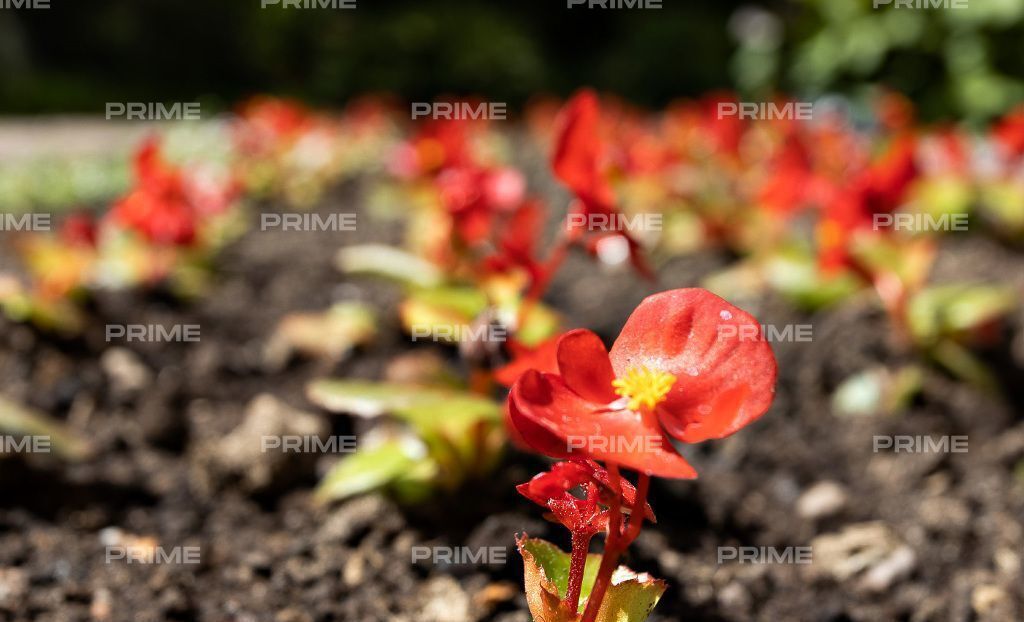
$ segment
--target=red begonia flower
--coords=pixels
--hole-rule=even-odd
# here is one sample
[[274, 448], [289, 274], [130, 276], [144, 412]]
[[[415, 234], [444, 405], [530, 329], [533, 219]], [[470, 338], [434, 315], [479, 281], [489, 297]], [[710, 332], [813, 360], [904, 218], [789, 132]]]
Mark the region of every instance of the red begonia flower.
[[179, 169], [167, 164], [161, 156], [159, 140], [155, 137], [146, 140], [135, 154], [134, 165], [136, 184], [133, 190], [114, 205], [108, 216], [117, 225], [137, 232], [153, 243], [189, 246], [196, 240], [197, 214], [189, 199], [188, 189]]
[[525, 181], [519, 172], [510, 168], [485, 168], [473, 166], [445, 169], [436, 177], [436, 185], [443, 205], [452, 217], [455, 230], [463, 241], [471, 245], [480, 243], [492, 233], [494, 219], [499, 214], [512, 212], [524, 201]]
[[513, 423], [529, 445], [539, 452], [558, 458], [587, 458], [615, 463], [651, 475], [679, 478], [696, 478], [695, 470], [679, 455], [664, 434], [689, 443], [727, 436], [761, 416], [772, 403], [776, 373], [776, 361], [755, 318], [703, 289], [679, 289], [659, 293], [644, 300], [630, 316], [609, 352], [596, 334], [580, 328], [562, 335], [556, 351], [559, 374], [526, 371], [516, 382], [509, 395], [509, 413]]
[[585, 205], [587, 209], [597, 212], [611, 212], [615, 201], [615, 195], [605, 175], [603, 162], [604, 154], [599, 132], [600, 114], [599, 104], [596, 94], [590, 90], [583, 90], [569, 101], [560, 115], [560, 131], [557, 138], [552, 163], [554, 173]]
[[247, 129], [263, 135], [260, 137], [275, 140], [289, 139], [308, 128], [312, 125], [313, 117], [310, 111], [299, 102], [291, 100], [279, 98], [260, 96], [245, 102], [240, 106], [239, 115], [249, 125]]
[[[535, 256], [535, 247], [538, 241], [537, 232], [543, 228], [545, 213], [543, 205], [534, 198], [523, 202], [508, 217], [494, 233], [496, 252], [485, 259], [484, 264], [485, 271], [491, 273], [502, 273], [518, 268], [526, 271], [531, 284], [539, 283], [545, 275], [545, 268]], [[505, 385], [510, 386], [511, 382]]]
[[1006, 114], [996, 125], [992, 131], [992, 135], [996, 142], [1010, 155], [1016, 157], [1024, 154], [1024, 107], [1019, 107]]
[[83, 213], [77, 213], [69, 216], [65, 219], [60, 229], [59, 234], [60, 240], [64, 243], [71, 246], [95, 247], [97, 239], [96, 223], [90, 215]]
[[[593, 461], [583, 462], [562, 462], [554, 464], [550, 471], [538, 474], [528, 482], [517, 486], [518, 492], [535, 503], [551, 510], [552, 518], [576, 534], [595, 534], [607, 529], [609, 517], [608, 509], [615, 498], [609, 474]], [[619, 505], [624, 508], [630, 508], [636, 502], [636, 490], [628, 480], [619, 476]], [[655, 517], [649, 504], [645, 504], [644, 513], [648, 520], [655, 523]], [[581, 498], [573, 495], [570, 491], [580, 487], [585, 497]]]
[[[581, 91], [570, 100], [560, 114], [559, 125], [551, 167], [556, 177], [571, 190], [576, 197], [570, 208], [568, 233], [571, 240], [576, 240], [592, 232], [598, 237], [609, 236], [609, 231], [589, 231], [590, 216], [599, 215], [610, 217], [619, 217], [614, 191], [607, 178], [604, 147], [600, 135], [600, 110], [597, 95], [587, 88]], [[613, 234], [627, 239], [631, 263], [646, 278], [653, 278], [653, 274], [642, 257], [641, 247], [627, 231], [617, 231]], [[594, 239], [586, 248], [594, 255]]]
[[805, 206], [812, 191], [815, 179], [811, 168], [810, 157], [807, 147], [794, 135], [787, 138], [771, 164], [771, 172], [758, 191], [758, 202], [773, 215], [785, 217], [790, 215]]
[[912, 135], [902, 135], [894, 139], [879, 159], [863, 171], [845, 188], [839, 187], [834, 189], [824, 206], [822, 218], [818, 223], [817, 236], [819, 265], [827, 273], [846, 267], [858, 268], [850, 251], [850, 246], [857, 233], [863, 231], [874, 231], [874, 215], [891, 213], [899, 207], [919, 171], [915, 158], [916, 141]]

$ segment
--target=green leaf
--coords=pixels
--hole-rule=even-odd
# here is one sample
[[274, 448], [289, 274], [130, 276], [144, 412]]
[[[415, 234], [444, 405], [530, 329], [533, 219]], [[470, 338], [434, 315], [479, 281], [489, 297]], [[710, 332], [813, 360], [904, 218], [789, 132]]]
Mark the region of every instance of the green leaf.
[[[600, 566], [601, 556], [597, 554], [588, 554], [581, 591], [581, 600], [578, 612], [568, 612], [561, 602], [567, 591], [570, 555], [547, 541], [523, 536], [518, 542], [520, 552], [524, 560], [524, 575], [528, 604], [536, 622], [577, 622], [579, 613], [584, 610]], [[598, 622], [642, 622], [646, 620], [667, 587], [665, 583], [646, 574], [638, 574], [623, 566], [619, 566], [612, 575], [612, 583], [607, 590], [596, 620]]]
[[482, 474], [494, 465], [504, 444], [501, 406], [492, 400], [461, 391], [354, 380], [316, 380], [307, 387], [307, 395], [311, 401], [332, 412], [349, 413], [368, 418], [389, 414], [411, 426], [417, 435], [427, 447], [431, 457], [441, 470], [439, 475], [449, 487], [453, 487], [464, 479], [467, 474]]
[[764, 267], [765, 277], [772, 287], [803, 308], [816, 309], [827, 307], [853, 294], [859, 287], [858, 280], [850, 274], [845, 272], [832, 276], [825, 276], [821, 274], [813, 256], [792, 248], [781, 251], [767, 260]]
[[1004, 234], [1019, 235], [1024, 231], [1024, 190], [1018, 182], [1012, 181], [989, 183], [982, 190], [981, 208], [994, 222], [994, 230], [998, 233]]
[[22, 405], [0, 394], [0, 433], [18, 436], [34, 436], [47, 437], [51, 448], [55, 454], [65, 459], [78, 460], [87, 456], [90, 451], [89, 444], [76, 433], [59, 422], [51, 419], [45, 415]]
[[344, 247], [336, 255], [336, 265], [345, 274], [368, 274], [380, 276], [394, 280], [409, 286], [432, 288], [441, 284], [444, 278], [443, 273], [433, 264], [415, 255], [394, 247], [377, 244], [369, 244]]
[[460, 335], [466, 334], [466, 329], [487, 307], [488, 302], [485, 294], [476, 288], [452, 286], [413, 290], [401, 304], [400, 313], [403, 326], [410, 333], [417, 334], [428, 326], [432, 335], [436, 335], [439, 340], [448, 343], [458, 343]]
[[[544, 540], [543, 539], [524, 539], [519, 542], [520, 549], [528, 551], [544, 572], [545, 576], [555, 585], [559, 598], [564, 598], [568, 588], [568, 578], [571, 556], [553, 544]], [[588, 554], [584, 572], [584, 578], [581, 588], [581, 601], [585, 601], [589, 595], [596, 577], [600, 565], [601, 555], [597, 554]]]
[[966, 348], [950, 339], [941, 339], [928, 350], [933, 359], [955, 376], [980, 390], [997, 396], [1000, 390], [998, 381], [988, 368]]
[[310, 400], [329, 411], [353, 414], [371, 419], [387, 412], [414, 424], [425, 423], [443, 414], [445, 421], [438, 424], [449, 425], [456, 424], [463, 425], [481, 419], [501, 421], [501, 407], [492, 400], [466, 392], [439, 388], [420, 387], [394, 383], [357, 380], [338, 380], [322, 379], [311, 382], [307, 388], [307, 395]]
[[937, 220], [942, 216], [968, 213], [973, 197], [973, 187], [964, 179], [948, 176], [950, 177], [933, 177], [917, 185], [914, 204], [924, 213], [931, 215]]
[[316, 499], [321, 502], [339, 500], [392, 485], [401, 486], [403, 499], [414, 501], [429, 493], [436, 468], [422, 447], [416, 444], [415, 439], [393, 438], [371, 448], [360, 448], [357, 452], [338, 461], [322, 480], [315, 493]]
[[[522, 324], [516, 332], [516, 337], [519, 342], [529, 346], [537, 345], [559, 332], [562, 324], [562, 319], [558, 313], [542, 303], [535, 301], [526, 313]], [[509, 310], [510, 315], [518, 312], [518, 307]]]
[[936, 341], [942, 337], [970, 331], [1009, 313], [1017, 304], [1017, 298], [1012, 288], [990, 285], [945, 285], [926, 289], [912, 298], [909, 305], [908, 315], [911, 331], [918, 342], [925, 344]]
[[894, 372], [883, 367], [872, 368], [855, 374], [845, 379], [836, 390], [832, 398], [832, 411], [841, 416], [867, 416], [877, 414], [893, 414], [901, 411], [920, 390], [923, 382], [923, 372], [919, 367], [910, 365], [899, 369]]

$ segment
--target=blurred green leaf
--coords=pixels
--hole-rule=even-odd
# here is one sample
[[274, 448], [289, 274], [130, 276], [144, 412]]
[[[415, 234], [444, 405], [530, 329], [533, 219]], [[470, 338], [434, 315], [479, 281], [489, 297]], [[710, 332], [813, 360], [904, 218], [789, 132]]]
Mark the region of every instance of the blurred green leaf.
[[485, 294], [479, 290], [469, 287], [447, 286], [413, 290], [401, 304], [400, 313], [403, 325], [408, 332], [421, 331], [429, 326], [431, 335], [437, 336], [438, 340], [450, 343], [457, 343], [459, 337], [478, 315], [486, 309], [488, 302]]
[[894, 414], [904, 409], [915, 395], [921, 391], [924, 376], [923, 369], [912, 365], [892, 371], [882, 367], [865, 370], [846, 378], [837, 388], [832, 397], [832, 409], [838, 416], [869, 416], [877, 414]]
[[997, 380], [988, 368], [966, 348], [950, 339], [942, 339], [930, 349], [929, 353], [936, 361], [956, 377], [981, 390], [993, 394], [999, 394], [999, 386]]
[[415, 255], [394, 247], [377, 244], [346, 246], [339, 250], [336, 259], [336, 265], [342, 271], [348, 274], [369, 274], [388, 278], [409, 286], [430, 288], [440, 285], [443, 281], [443, 274], [435, 265]]
[[75, 432], [59, 422], [51, 419], [45, 415], [22, 405], [0, 394], [0, 429], [4, 434], [22, 437], [27, 436], [46, 437], [53, 452], [64, 459], [78, 460], [87, 456], [90, 451], [89, 443]]
[[913, 296], [909, 304], [908, 315], [910, 327], [916, 341], [923, 344], [934, 342], [944, 336], [950, 336], [971, 331], [1010, 312], [1017, 304], [1017, 296], [1012, 288], [993, 285], [944, 285], [927, 289]]
[[390, 486], [397, 486], [403, 501], [416, 502], [429, 493], [432, 487], [431, 480], [436, 472], [436, 467], [424, 450], [409, 445], [409, 439], [396, 438], [371, 448], [360, 448], [357, 452], [338, 461], [318, 485], [315, 495], [318, 501], [335, 501]]
[[308, 385], [307, 394], [311, 401], [332, 412], [348, 413], [370, 418], [388, 414], [410, 426], [416, 435], [425, 445], [433, 462], [438, 466], [437, 479], [445, 486], [454, 487], [469, 475], [478, 475], [489, 471], [497, 461], [505, 441], [501, 406], [497, 402], [465, 392], [388, 383], [376, 383], [364, 381], [318, 380]]
[[823, 276], [816, 263], [814, 257], [809, 254], [791, 248], [782, 250], [768, 259], [764, 266], [765, 277], [772, 287], [803, 308], [817, 309], [829, 306], [851, 295], [859, 289], [859, 284], [856, 278], [846, 272], [831, 276]]

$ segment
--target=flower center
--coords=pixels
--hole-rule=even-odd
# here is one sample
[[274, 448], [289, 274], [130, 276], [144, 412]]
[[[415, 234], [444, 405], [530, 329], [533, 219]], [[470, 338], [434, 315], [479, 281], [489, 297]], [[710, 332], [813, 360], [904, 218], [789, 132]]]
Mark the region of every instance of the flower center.
[[629, 368], [624, 376], [613, 380], [612, 384], [616, 394], [628, 399], [628, 409], [636, 411], [642, 406], [649, 410], [653, 410], [655, 406], [662, 402], [676, 381], [676, 377], [666, 372], [648, 369], [644, 366]]

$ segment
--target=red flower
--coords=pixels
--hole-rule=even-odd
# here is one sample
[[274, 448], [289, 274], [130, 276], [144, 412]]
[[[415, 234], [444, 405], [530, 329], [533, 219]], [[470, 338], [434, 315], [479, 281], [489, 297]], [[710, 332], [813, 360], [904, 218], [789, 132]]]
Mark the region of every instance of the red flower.
[[420, 126], [416, 135], [396, 149], [389, 164], [389, 170], [398, 177], [411, 178], [423, 175], [433, 175], [446, 169], [473, 165], [473, 156], [471, 145], [472, 139], [480, 123], [463, 120], [449, 120], [443, 119], [429, 121]]
[[244, 151], [265, 151], [292, 140], [301, 133], [309, 129], [314, 123], [315, 119], [311, 112], [299, 102], [286, 99], [263, 96], [258, 96], [247, 101], [238, 110], [242, 121], [236, 128], [237, 138]]
[[60, 240], [64, 243], [70, 246], [91, 247], [95, 247], [97, 238], [96, 224], [91, 215], [84, 213], [77, 213], [69, 216], [65, 219], [59, 231]]
[[[615, 195], [606, 175], [604, 146], [600, 137], [600, 109], [596, 94], [590, 90], [583, 90], [571, 99], [560, 114], [559, 130], [552, 160], [552, 168], [556, 177], [572, 191], [576, 198], [570, 210], [570, 218], [567, 222], [575, 224], [582, 220], [585, 225], [570, 227], [569, 231], [571, 239], [576, 239], [589, 232], [589, 224], [593, 215], [601, 215], [609, 217], [606, 221], [619, 217]], [[640, 273], [649, 278], [653, 276], [642, 255], [639, 244], [626, 232], [597, 231], [597, 237], [620, 236], [627, 240], [631, 262]], [[593, 253], [596, 247], [593, 241], [587, 247]], [[584, 218], [574, 218], [580, 215]]]
[[874, 230], [874, 215], [891, 213], [900, 206], [911, 184], [918, 177], [918, 168], [915, 161], [916, 141], [912, 135], [901, 135], [894, 139], [882, 156], [859, 174], [846, 188], [834, 188], [831, 199], [824, 204], [824, 212], [817, 231], [819, 264], [827, 273], [845, 267], [857, 267], [850, 253], [850, 246], [857, 232]]
[[604, 149], [599, 135], [600, 113], [598, 99], [593, 91], [583, 90], [568, 102], [561, 114], [561, 124], [552, 161], [552, 167], [556, 177], [566, 185], [582, 203], [587, 213], [614, 213], [615, 194], [604, 173]]
[[485, 259], [484, 268], [487, 273], [502, 273], [517, 268], [525, 270], [528, 275], [531, 285], [541, 282], [545, 274], [545, 269], [535, 256], [535, 247], [538, 240], [538, 231], [542, 230], [545, 216], [544, 206], [538, 201], [532, 199], [523, 202], [501, 225], [500, 231], [495, 232], [497, 251]]
[[1019, 107], [1010, 112], [999, 121], [992, 131], [993, 137], [1009, 155], [1016, 157], [1024, 154], [1024, 107]]
[[810, 157], [807, 149], [796, 135], [786, 136], [785, 142], [773, 159], [770, 174], [758, 191], [758, 203], [769, 211], [774, 216], [789, 216], [806, 205], [812, 192], [815, 181], [810, 165]]
[[145, 141], [137, 152], [134, 161], [136, 186], [129, 194], [114, 205], [108, 217], [119, 226], [134, 230], [144, 236], [151, 242], [160, 244], [189, 245], [195, 241], [197, 220], [196, 212], [189, 199], [187, 187], [179, 170], [165, 163], [160, 154], [159, 140], [154, 137]]
[[[567, 528], [576, 536], [596, 534], [607, 529], [609, 518], [607, 507], [611, 506], [614, 498], [609, 473], [592, 461], [582, 462], [560, 462], [553, 465], [550, 471], [538, 474], [528, 482], [517, 486], [518, 492], [537, 504], [550, 509], [553, 519]], [[619, 476], [619, 500], [622, 507], [632, 507], [636, 498], [636, 490], [630, 482]], [[655, 517], [650, 506], [645, 503], [644, 514], [648, 520], [655, 523]], [[569, 492], [577, 488], [582, 488], [583, 498], [575, 496]]]
[[531, 347], [510, 339], [508, 343], [508, 348], [512, 358], [511, 362], [494, 371], [495, 379], [504, 386], [511, 387], [524, 372], [531, 369], [547, 373], [556, 373], [558, 369], [556, 356], [558, 342], [562, 336], [558, 335]]
[[436, 183], [442, 203], [453, 219], [454, 230], [466, 244], [475, 245], [486, 239], [491, 233], [493, 220], [497, 214], [512, 212], [522, 203], [525, 191], [525, 180], [517, 170], [509, 168], [497, 168], [491, 169], [472, 166], [446, 169], [437, 176]]
[[558, 458], [581, 457], [615, 463], [646, 474], [689, 479], [697, 475], [666, 438], [666, 434], [688, 443], [727, 436], [760, 417], [772, 403], [777, 364], [755, 318], [703, 289], [678, 289], [649, 296], [633, 311], [609, 353], [597, 335], [581, 328], [562, 335], [557, 347], [558, 374], [527, 371], [516, 381], [509, 395], [509, 417], [528, 444], [541, 453]]

